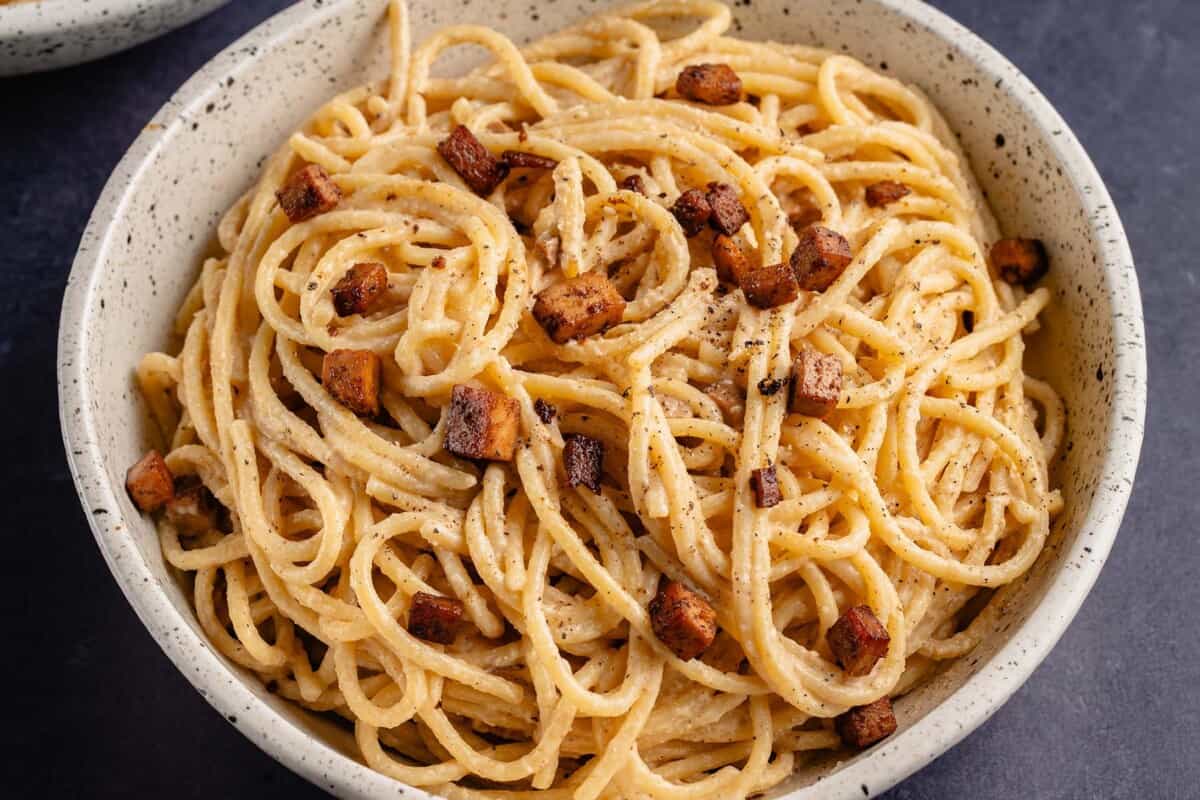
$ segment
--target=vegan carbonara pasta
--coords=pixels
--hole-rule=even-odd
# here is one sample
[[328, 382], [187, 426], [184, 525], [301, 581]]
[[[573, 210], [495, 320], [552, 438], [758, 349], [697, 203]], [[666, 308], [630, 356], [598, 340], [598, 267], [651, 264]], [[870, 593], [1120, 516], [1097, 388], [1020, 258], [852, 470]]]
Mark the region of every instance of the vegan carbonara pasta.
[[[392, 69], [385, 79], [333, 98], [285, 143], [219, 225], [220, 255], [208, 259], [177, 315], [178, 352], [146, 355], [136, 374], [166, 444], [130, 471], [129, 489], [141, 508], [156, 511], [164, 557], [190, 580], [198, 620], [217, 650], [299, 705], [346, 719], [367, 765], [402, 782], [450, 798], [742, 798], [779, 784], [816, 752], [874, 743], [897, 727], [888, 698], [899, 697], [985, 636], [1010, 584], [1035, 562], [1061, 501], [1046, 468], [1062, 436], [1065, 413], [1053, 389], [1023, 372], [1023, 338], [1051, 297], [1035, 284], [1046, 258], [1036, 240], [1003, 240], [944, 121], [920, 92], [841, 53], [729, 37], [730, 9], [711, 0], [665, 0], [598, 15], [522, 48], [489, 27], [458, 24], [413, 47], [403, 4], [390, 7]], [[434, 62], [459, 44], [484, 47], [491, 61], [461, 77], [440, 77]]]

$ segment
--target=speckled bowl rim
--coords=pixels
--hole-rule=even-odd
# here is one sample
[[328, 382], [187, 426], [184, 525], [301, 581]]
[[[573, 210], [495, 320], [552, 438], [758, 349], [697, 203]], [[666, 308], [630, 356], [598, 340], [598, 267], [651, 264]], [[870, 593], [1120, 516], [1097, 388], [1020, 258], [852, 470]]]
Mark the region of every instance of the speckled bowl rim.
[[[1106, 287], [1124, 313], [1111, 320], [1115, 364], [1110, 431], [1097, 492], [1080, 527], [1090, 535], [1077, 537], [1059, 557], [1074, 568], [1059, 570], [1038, 605], [1011, 635], [1011, 639], [954, 692], [910, 727], [819, 781], [783, 796], [789, 799], [860, 797], [880, 793], [932, 761], [982, 724], [1019, 688], [1061, 637], [1096, 580], [1116, 536], [1132, 487], [1141, 446], [1146, 400], [1146, 370], [1142, 308], [1130, 249], [1117, 213], [1098, 172], [1069, 127], [1035, 86], [1015, 67], [983, 40], [944, 14], [916, 0], [870, 0], [926, 28], [995, 78], [1003, 78], [1014, 100], [1037, 128], [1062, 134], [1044, 137], [1061, 163], [1090, 221], [1092, 242], [1101, 253]], [[306, 19], [336, 16], [356, 0], [298, 4], [272, 17], [220, 53], [184, 85], [154, 118], [162, 126], [148, 125], [113, 172], [87, 226], [66, 288], [60, 324], [58, 372], [61, 423], [71, 471], [84, 508], [120, 509], [116, 496], [123, 488], [108, 481], [84, 378], [99, 270], [111, 241], [110, 226], [122, 212], [126, 190], [141, 172], [149, 168], [181, 110], [197, 104], [225, 77], [247, 67], [256, 45], [264, 49]], [[405, 787], [341, 753], [273, 709], [205, 644], [167, 597], [142, 559], [119, 558], [104, 535], [123, 520], [87, 514], [103, 555], [131, 605], [162, 648], [211, 705], [268, 754], [318, 786], [344, 797], [406, 796], [428, 798], [426, 793]]]
[[231, 0], [61, 0], [35, 0], [0, 6], [0, 78], [40, 72], [93, 61], [133, 47], [177, 29], [213, 11]]
[[[29, 2], [21, 2], [5, 7], [0, 15], [0, 36], [11, 30], [20, 30], [23, 37], [30, 37], [66, 33], [74, 29], [81, 29], [133, 15], [144, 10], [148, 3], [158, 3], [164, 6], [179, 0], [91, 0], [87, 3], [81, 3], [76, 0], [33, 0]], [[62, 19], [69, 16], [73, 23], [69, 28], [60, 27]], [[62, 14], [48, 13], [62, 8]]]

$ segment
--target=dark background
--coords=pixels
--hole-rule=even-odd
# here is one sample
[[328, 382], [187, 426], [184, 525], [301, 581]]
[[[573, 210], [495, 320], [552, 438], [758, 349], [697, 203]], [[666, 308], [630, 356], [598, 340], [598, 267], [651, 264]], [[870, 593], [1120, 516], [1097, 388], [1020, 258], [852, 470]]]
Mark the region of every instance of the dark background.
[[[1097, 164], [1121, 212], [1139, 268], [1149, 344], [1151, 405], [1138, 480], [1121, 534], [1097, 586], [1057, 648], [1012, 700], [964, 742], [888, 794], [889, 800], [928, 798], [1190, 798], [1200, 796], [1200, 534], [1190, 513], [1200, 496], [1200, 365], [1200, 154], [1200, 3], [1195, 0], [934, 0], [938, 6], [988, 40], [1029, 75], [1070, 123]], [[143, 125], [180, 84], [219, 50], [289, 2], [285, 0], [241, 0], [171, 35], [104, 61], [42, 75], [0, 80], [0, 454], [0, 484], [7, 495], [3, 597], [4, 731], [0, 735], [5, 795], [16, 797], [318, 797], [322, 794], [257, 750], [206, 704], [163, 655], [128, 607], [97, 551], [70, 481], [60, 440], [55, 384], [56, 330], [62, 291], [81, 232], [109, 173]]]

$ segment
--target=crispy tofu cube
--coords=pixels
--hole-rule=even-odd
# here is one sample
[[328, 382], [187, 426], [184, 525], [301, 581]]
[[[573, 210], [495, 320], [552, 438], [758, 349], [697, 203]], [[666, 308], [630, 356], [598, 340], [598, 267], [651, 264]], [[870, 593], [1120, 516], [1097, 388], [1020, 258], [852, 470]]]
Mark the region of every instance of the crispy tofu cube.
[[520, 407], [518, 401], [501, 393], [460, 383], [453, 388], [446, 424], [445, 449], [452, 454], [462, 458], [496, 461], [512, 461], [520, 427]]
[[378, 355], [368, 350], [339, 349], [325, 354], [322, 366], [322, 381], [326, 390], [338, 401], [356, 414], [371, 417], [376, 416], [380, 411], [379, 396], [381, 381], [381, 362]]
[[861, 676], [869, 674], [878, 660], [886, 655], [890, 640], [889, 634], [868, 605], [859, 605], [850, 608], [840, 616], [827, 632], [826, 639], [837, 662], [849, 676]]
[[665, 645], [680, 659], [689, 660], [698, 656], [712, 644], [717, 631], [716, 614], [711, 605], [697, 593], [674, 581], [670, 581], [661, 587], [649, 605], [652, 627], [657, 637]]
[[884, 207], [901, 199], [911, 193], [911, 189], [905, 184], [890, 180], [885, 180], [868, 185], [865, 189], [865, 200], [868, 206], [875, 208]]
[[464, 612], [464, 607], [461, 601], [456, 598], [445, 597], [423, 592], [416, 592], [413, 596], [407, 629], [410, 634], [419, 639], [445, 645], [452, 644], [457, 634]]
[[840, 276], [852, 259], [849, 242], [838, 233], [824, 226], [812, 224], [800, 231], [798, 244], [791, 256], [790, 262], [800, 288], [810, 291], [824, 291]]
[[748, 270], [743, 275], [739, 284], [750, 304], [761, 309], [771, 308], [794, 301], [798, 295], [798, 288], [795, 276], [789, 264], [779, 263]]
[[718, 182], [709, 182], [706, 197], [711, 211], [708, 223], [716, 231], [727, 236], [733, 236], [750, 219], [750, 215], [741, 201], [736, 188], [729, 184]]
[[890, 699], [885, 696], [870, 704], [853, 708], [835, 719], [835, 728], [840, 737], [846, 745], [859, 748], [866, 748], [889, 736], [896, 731], [897, 725]]
[[843, 378], [841, 362], [834, 356], [821, 354], [814, 350], [806, 349], [800, 352], [793, 365], [789, 403], [789, 409], [793, 412], [823, 419], [836, 408], [841, 391]]
[[579, 434], [564, 436], [563, 461], [569, 487], [585, 486], [596, 494], [600, 494], [603, 462], [605, 450], [604, 443], [595, 438]]
[[385, 265], [376, 262], [356, 263], [335, 285], [332, 290], [333, 303], [338, 314], [344, 316], [367, 313], [386, 290], [388, 286], [388, 275]]
[[512, 150], [504, 150], [501, 155], [501, 160], [510, 170], [519, 168], [532, 169], [553, 170], [559, 162], [551, 158], [528, 152]]
[[438, 143], [437, 148], [440, 154], [459, 175], [472, 191], [481, 196], [488, 196], [507, 176], [509, 169], [507, 164], [497, 160], [466, 126], [457, 125], [447, 138]]
[[710, 218], [711, 210], [706, 194], [698, 189], [690, 189], [683, 192], [676, 200], [670, 209], [687, 237], [693, 237], [703, 231]]
[[153, 512], [159, 509], [174, 496], [174, 487], [173, 476], [160, 453], [156, 450], [151, 450], [129, 469], [126, 476], [126, 488], [131, 498], [142, 512]]
[[332, 210], [342, 199], [342, 192], [330, 175], [320, 165], [310, 164], [295, 172], [276, 194], [279, 205], [292, 223], [299, 223]]
[[991, 262], [1002, 279], [1009, 284], [1029, 286], [1042, 278], [1048, 271], [1048, 257], [1043, 243], [1039, 239], [1023, 238], [1012, 238], [998, 240], [991, 248]]
[[560, 344], [602, 332], [621, 321], [626, 303], [612, 282], [602, 272], [592, 271], [554, 284], [538, 293], [531, 313], [554, 342]]
[[749, 260], [737, 240], [723, 234], [717, 234], [713, 240], [711, 251], [714, 263], [720, 280], [727, 283], [740, 284], [743, 275], [749, 272], [750, 268]]
[[752, 470], [750, 480], [752, 489], [755, 495], [756, 505], [761, 508], [773, 507], [782, 501], [783, 497], [779, 485], [775, 465], [770, 465], [764, 468]]
[[675, 88], [678, 94], [686, 99], [710, 105], [728, 105], [738, 102], [742, 96], [742, 81], [735, 71], [727, 64], [715, 64], [709, 63], [685, 67], [677, 77]]

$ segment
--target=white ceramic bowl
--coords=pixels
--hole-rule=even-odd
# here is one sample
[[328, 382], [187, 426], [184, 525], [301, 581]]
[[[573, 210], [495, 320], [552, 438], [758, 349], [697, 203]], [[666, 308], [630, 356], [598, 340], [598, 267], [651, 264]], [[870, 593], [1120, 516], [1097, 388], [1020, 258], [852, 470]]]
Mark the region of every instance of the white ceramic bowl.
[[230, 0], [25, 0], [14, 4], [0, 5], [0, 76], [37, 72], [89, 61], [126, 49], [182, 26], [224, 4]]
[[[1141, 307], [1131, 255], [1118, 216], [1095, 169], [1063, 120], [1020, 72], [984, 42], [948, 18], [915, 0], [821, 0], [789, 14], [793, 2], [758, 0], [735, 9], [741, 36], [814, 42], [846, 51], [926, 90], [956, 128], [1001, 222], [1009, 233], [1041, 236], [1051, 249], [1056, 300], [1032, 349], [1033, 371], [1049, 378], [1064, 395], [1069, 411], [1069, 442], [1054, 469], [1067, 503], [1044, 555], [1028, 576], [1023, 590], [979, 648], [897, 704], [901, 731], [878, 746], [843, 763], [830, 758], [797, 775], [773, 797], [859, 797], [880, 792], [932, 760], [980, 724], [1018, 688], [1058, 640], [1096, 579], [1118, 529], [1130, 493], [1142, 436], [1146, 386]], [[206, 698], [262, 749], [323, 788], [345, 797], [396, 796], [397, 784], [360, 764], [347, 732], [267, 694], [256, 680], [218, 656], [199, 631], [186, 597], [164, 566], [151, 523], [136, 512], [123, 491], [123, 470], [143, 452], [144, 416], [131, 376], [141, 353], [165, 346], [174, 311], [197, 269], [219, 216], [255, 177], [262, 158], [331, 94], [384, 73], [383, 0], [308, 0], [270, 19], [210, 62], [160, 112], [114, 171], [83, 237], [64, 300], [58, 353], [62, 425], [73, 474], [101, 551], [129, 600], [161, 647]], [[596, 9], [590, 3], [562, 4], [535, 20], [522, 2], [489, 0], [449, 4], [414, 0], [415, 39], [444, 24], [462, 21], [489, 22], [522, 41]]]

